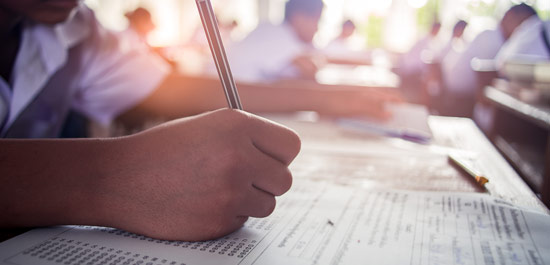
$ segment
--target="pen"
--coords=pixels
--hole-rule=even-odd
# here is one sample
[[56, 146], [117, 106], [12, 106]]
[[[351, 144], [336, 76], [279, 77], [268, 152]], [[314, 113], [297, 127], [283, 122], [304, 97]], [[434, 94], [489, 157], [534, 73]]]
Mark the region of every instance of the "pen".
[[462, 169], [467, 173], [474, 178], [477, 183], [482, 187], [485, 188], [485, 184], [489, 182], [489, 180], [485, 177], [470, 164], [470, 162], [458, 157], [458, 156], [451, 154], [449, 154], [449, 159], [456, 165]]
[[425, 136], [419, 133], [409, 132], [404, 131], [390, 128], [386, 128], [382, 125], [378, 125], [374, 123], [358, 119], [348, 118], [343, 118], [336, 121], [340, 126], [356, 131], [363, 132], [372, 133], [384, 136], [399, 138], [421, 144], [426, 144], [430, 142], [430, 137]]
[[197, 5], [203, 26], [217, 69], [227, 100], [229, 108], [243, 110], [242, 104], [241, 104], [237, 89], [229, 64], [220, 33], [219, 32], [218, 25], [210, 0], [196, 0]]

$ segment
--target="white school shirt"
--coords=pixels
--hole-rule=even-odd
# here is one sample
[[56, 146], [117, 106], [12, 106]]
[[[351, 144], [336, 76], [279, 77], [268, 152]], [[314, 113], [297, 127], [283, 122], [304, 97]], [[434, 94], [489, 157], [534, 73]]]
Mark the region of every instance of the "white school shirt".
[[449, 54], [442, 63], [442, 67], [446, 88], [454, 94], [469, 95], [475, 94], [478, 83], [477, 75], [470, 65], [473, 58], [484, 59], [494, 59], [504, 42], [504, 38], [500, 29], [496, 29], [494, 30], [486, 30], [477, 35], [472, 42], [468, 44], [466, 49], [461, 52], [454, 54]]
[[327, 46], [323, 48], [323, 52], [328, 55], [334, 57], [343, 57], [349, 55], [352, 51], [352, 50], [347, 39], [343, 39], [339, 37], [337, 37], [326, 45]]
[[251, 82], [267, 82], [287, 78], [294, 78], [299, 77], [299, 70], [291, 64], [295, 58], [305, 54], [311, 54], [314, 50], [313, 45], [300, 40], [291, 26], [286, 23], [279, 25], [265, 23], [260, 25], [242, 40], [228, 47], [227, 54], [233, 74], [236, 80]]
[[496, 63], [499, 68], [503, 66], [505, 62], [518, 59], [522, 60], [524, 59], [538, 61], [546, 61], [550, 60], [550, 51], [544, 42], [542, 31], [545, 30], [548, 37], [550, 38], [550, 21], [542, 21], [538, 16], [534, 15], [533, 16], [524, 21], [519, 27], [515, 29], [511, 37], [506, 42], [496, 57]]
[[73, 109], [102, 124], [108, 124], [119, 114], [147, 97], [169, 73], [169, 67], [159, 58], [151, 54], [119, 44], [118, 36], [100, 26], [91, 10], [81, 4], [67, 21], [53, 26], [33, 23], [29, 21], [25, 22], [20, 47], [15, 62], [11, 80], [0, 79], [0, 137], [23, 138], [46, 138], [57, 137], [69, 110]]
[[370, 61], [371, 57], [369, 53], [361, 48], [365, 46], [360, 39], [354, 38], [354, 35], [346, 39], [338, 37], [327, 44], [322, 50], [323, 53], [330, 58], [341, 59], [346, 59], [356, 61], [362, 61], [366, 63]]
[[434, 51], [435, 51], [437, 46], [436, 39], [434, 36], [428, 35], [420, 40], [406, 53], [401, 57], [399, 64], [399, 70], [401, 74], [410, 75], [415, 75], [423, 73], [427, 70], [427, 66], [423, 59], [423, 54], [429, 54], [433, 55]]

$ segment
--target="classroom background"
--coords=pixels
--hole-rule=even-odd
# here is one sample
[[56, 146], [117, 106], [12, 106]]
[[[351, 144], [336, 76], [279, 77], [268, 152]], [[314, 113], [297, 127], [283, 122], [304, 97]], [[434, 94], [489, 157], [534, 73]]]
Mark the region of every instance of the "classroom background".
[[[501, 0], [461, 0], [457, 1], [443, 0], [383, 0], [375, 1], [353, 0], [325, 0], [326, 7], [321, 20], [319, 32], [315, 38], [315, 45], [322, 47], [339, 34], [342, 22], [350, 18], [357, 26], [356, 38], [359, 46], [366, 49], [381, 48], [396, 52], [405, 52], [413, 46], [415, 42], [429, 31], [434, 18], [440, 20], [442, 24], [441, 39], [449, 36], [456, 21], [461, 19], [466, 20], [469, 24], [464, 34], [467, 39], [471, 39], [483, 30], [496, 27], [498, 22], [506, 10], [513, 5], [522, 2], [532, 5], [543, 20], [550, 19], [550, 1], [542, 0], [521, 1]], [[194, 0], [130, 0], [126, 1], [86, 0], [85, 3], [93, 9], [101, 22], [108, 28], [116, 30], [124, 30], [128, 23], [124, 14], [140, 6], [144, 7], [150, 11], [156, 28], [147, 38], [152, 46], [169, 46], [180, 45], [192, 40], [197, 28], [201, 30], [199, 17]], [[221, 24], [237, 23], [232, 36], [238, 40], [250, 32], [261, 22], [267, 21], [276, 24], [283, 20], [285, 0], [212, 0], [216, 13]]]

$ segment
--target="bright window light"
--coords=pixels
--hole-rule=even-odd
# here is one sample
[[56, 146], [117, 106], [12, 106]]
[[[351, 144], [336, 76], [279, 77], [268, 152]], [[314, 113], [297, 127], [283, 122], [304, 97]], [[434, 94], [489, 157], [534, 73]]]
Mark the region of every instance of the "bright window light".
[[427, 0], [408, 0], [409, 7], [410, 6], [414, 8], [420, 8], [426, 5], [427, 4]]

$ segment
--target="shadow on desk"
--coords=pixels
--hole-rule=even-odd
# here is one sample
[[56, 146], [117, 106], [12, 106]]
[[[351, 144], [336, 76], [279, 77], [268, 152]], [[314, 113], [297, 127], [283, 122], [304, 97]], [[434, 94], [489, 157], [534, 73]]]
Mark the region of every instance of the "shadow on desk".
[[0, 229], [0, 242], [4, 241], [19, 235], [31, 230], [35, 228], [13, 228], [11, 229]]

